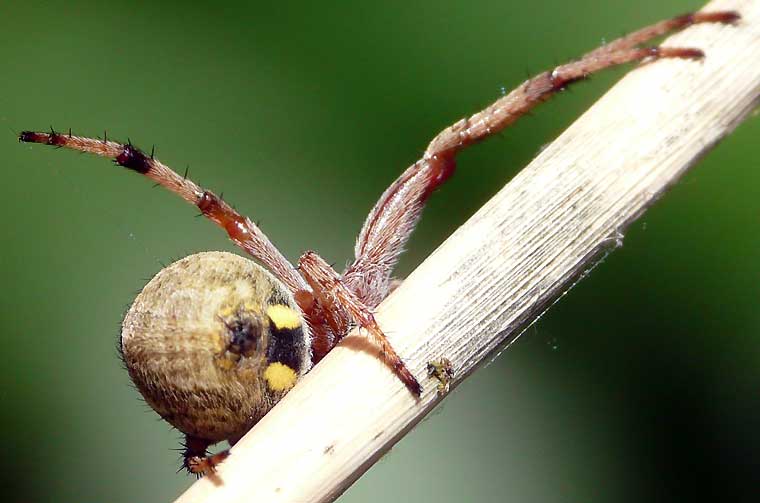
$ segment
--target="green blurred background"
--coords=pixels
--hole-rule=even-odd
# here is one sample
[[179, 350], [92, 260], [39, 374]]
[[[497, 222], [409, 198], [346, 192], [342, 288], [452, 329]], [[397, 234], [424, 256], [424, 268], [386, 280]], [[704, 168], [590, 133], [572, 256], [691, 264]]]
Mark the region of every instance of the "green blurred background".
[[[160, 159], [223, 195], [256, 220], [291, 260], [310, 247], [340, 265], [349, 259], [355, 234], [378, 195], [442, 127], [482, 107], [531, 74], [578, 55], [615, 35], [701, 5], [692, 0], [497, 1], [291, 3], [277, 8], [272, 2], [202, 5], [183, 2], [3, 2], [0, 6], [0, 153], [3, 189], [0, 313], [3, 470], [0, 475], [5, 501], [107, 502], [170, 501], [193, 481], [176, 471], [179, 437], [139, 400], [117, 358], [115, 346], [122, 314], [145, 281], [171, 260], [203, 249], [234, 249], [224, 235], [177, 198], [99, 158], [17, 143], [13, 131], [49, 128], [130, 140], [149, 150], [154, 142]], [[625, 242], [514, 345], [453, 392], [442, 405], [353, 486], [339, 501], [582, 501], [587, 502], [720, 500], [757, 501], [760, 445], [760, 236], [760, 117], [752, 116], [627, 231]], [[456, 177], [434, 196], [398, 272], [403, 277], [622, 75], [615, 70], [573, 88], [506, 133], [462, 155]]]

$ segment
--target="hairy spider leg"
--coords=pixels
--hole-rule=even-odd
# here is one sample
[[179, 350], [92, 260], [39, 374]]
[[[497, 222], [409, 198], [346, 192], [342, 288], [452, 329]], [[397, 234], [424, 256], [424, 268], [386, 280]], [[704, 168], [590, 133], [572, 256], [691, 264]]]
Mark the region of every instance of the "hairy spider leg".
[[[366, 331], [368, 337], [381, 351], [380, 355], [385, 363], [390, 366], [400, 379], [415, 396], [421, 396], [422, 386], [410, 371], [393, 348], [380, 328], [375, 319], [371, 309], [362, 302], [344, 283], [336, 271], [315, 252], [305, 252], [299, 260], [299, 268], [322, 305], [334, 304], [341, 307], [341, 311], [345, 311], [351, 319]], [[347, 325], [343, 330], [336, 332], [342, 336], [349, 330]], [[336, 312], [329, 308], [329, 312]], [[340, 341], [336, 339], [335, 344]]]
[[735, 11], [716, 11], [686, 14], [654, 24], [608, 43], [586, 54], [579, 60], [559, 66], [530, 79], [483, 110], [459, 121], [442, 131], [431, 141], [422, 158], [401, 174], [382, 195], [366, 219], [355, 246], [355, 260], [343, 273], [344, 283], [370, 308], [374, 307], [388, 295], [392, 279], [391, 273], [404, 247], [420, 216], [423, 207], [430, 194], [453, 174], [455, 167], [455, 156], [461, 150], [502, 130], [570, 84], [606, 68], [644, 59], [675, 58], [694, 59], [704, 57], [701, 50], [689, 48], [635, 47], [653, 38], [696, 23], [735, 23], [741, 16]]
[[187, 177], [181, 176], [152, 156], [148, 156], [130, 143], [124, 144], [107, 140], [93, 139], [54, 132], [38, 132], [24, 131], [19, 136], [19, 141], [44, 144], [86, 152], [113, 159], [116, 164], [146, 176], [200, 209], [203, 215], [224, 229], [233, 242], [264, 265], [284, 283], [293, 292], [309, 287], [289, 262], [250, 219], [240, 214], [228, 204], [212, 192], [200, 187]]
[[194, 474], [199, 477], [212, 474], [216, 471], [216, 467], [229, 456], [229, 448], [218, 453], [209, 455], [207, 449], [211, 443], [206, 440], [188, 435], [186, 435], [184, 444], [183, 461], [181, 469], [186, 469], [189, 473]]
[[597, 55], [606, 52], [613, 52], [634, 47], [655, 38], [684, 28], [694, 24], [705, 23], [720, 23], [727, 24], [736, 23], [741, 17], [737, 11], [713, 11], [711, 12], [702, 12], [688, 13], [664, 20], [624, 35], [601, 46], [584, 55], [581, 59]]

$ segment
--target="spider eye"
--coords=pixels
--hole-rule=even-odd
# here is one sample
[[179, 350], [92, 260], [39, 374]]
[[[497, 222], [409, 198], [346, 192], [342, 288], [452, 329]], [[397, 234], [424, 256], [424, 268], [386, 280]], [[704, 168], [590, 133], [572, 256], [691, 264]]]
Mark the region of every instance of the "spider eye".
[[258, 343], [262, 335], [263, 327], [258, 318], [254, 316], [248, 316], [250, 317], [240, 318], [226, 324], [227, 328], [229, 332], [230, 340], [227, 350], [238, 355], [249, 357], [253, 355], [258, 347]]

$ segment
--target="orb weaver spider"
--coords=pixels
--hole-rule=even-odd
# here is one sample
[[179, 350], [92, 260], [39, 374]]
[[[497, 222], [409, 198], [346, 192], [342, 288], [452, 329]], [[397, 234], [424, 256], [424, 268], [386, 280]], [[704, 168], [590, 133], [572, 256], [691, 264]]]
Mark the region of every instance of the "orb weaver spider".
[[232, 446], [279, 401], [311, 367], [322, 359], [356, 325], [378, 346], [379, 355], [414, 395], [419, 396], [424, 389], [391, 345], [374, 319], [373, 311], [393, 288], [392, 271], [431, 193], [454, 174], [456, 155], [463, 149], [506, 128], [531, 109], [573, 83], [606, 68], [631, 62], [667, 58], [699, 59], [704, 54], [695, 48], [639, 47], [647, 40], [696, 23], [734, 23], [741, 17], [733, 10], [687, 14], [657, 23], [605, 44], [574, 61], [537, 75], [482, 110], [447, 127], [430, 142], [421, 159], [408, 168], [387, 188], [367, 217], [356, 241], [354, 261], [340, 274], [312, 250], [302, 254], [297, 267], [292, 266], [255, 223], [214, 194], [130, 144], [55, 132], [21, 132], [19, 141], [64, 147], [113, 159], [116, 164], [146, 176], [198, 208], [204, 216], [225, 230], [232, 241], [266, 268], [232, 254], [208, 252], [187, 257], [161, 270], [136, 298], [123, 322], [120, 346], [129, 374], [148, 403], [165, 419], [186, 435], [183, 466], [196, 475], [211, 473], [228, 455], [228, 450], [208, 456], [207, 447], [226, 439]]

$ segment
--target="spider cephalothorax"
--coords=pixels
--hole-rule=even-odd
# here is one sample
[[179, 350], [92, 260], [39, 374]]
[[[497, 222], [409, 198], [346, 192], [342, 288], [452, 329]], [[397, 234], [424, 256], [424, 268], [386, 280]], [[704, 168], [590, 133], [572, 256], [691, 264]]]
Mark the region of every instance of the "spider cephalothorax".
[[[206, 473], [227, 456], [227, 451], [206, 457], [207, 446], [226, 439], [233, 444], [277, 403], [305, 373], [357, 325], [378, 346], [379, 354], [413, 394], [419, 395], [423, 389], [388, 342], [374, 318], [373, 309], [390, 293], [393, 269], [431, 193], [454, 173], [456, 153], [504, 128], [566, 86], [604, 68], [628, 62], [662, 58], [701, 58], [701, 50], [688, 48], [638, 47], [652, 38], [695, 23], [710, 22], [732, 23], [740, 18], [736, 12], [691, 13], [651, 25], [598, 48], [579, 59], [533, 77], [480, 112], [457, 122], [432, 139], [422, 158], [410, 167], [385, 191], [368, 216], [356, 242], [354, 261], [340, 274], [313, 252], [302, 254], [297, 268], [290, 264], [251, 220], [241, 215], [220, 198], [130, 144], [54, 132], [22, 132], [18, 140], [64, 147], [108, 157], [115, 163], [146, 176], [198, 207], [202, 214], [223, 228], [237, 245], [268, 269], [230, 253], [209, 252], [189, 256], [160, 271], [136, 298], [123, 323], [120, 346], [127, 369], [146, 401], [165, 419], [186, 435], [184, 466], [194, 473]], [[446, 391], [453, 371], [445, 358], [428, 369], [439, 381], [438, 391]]]

